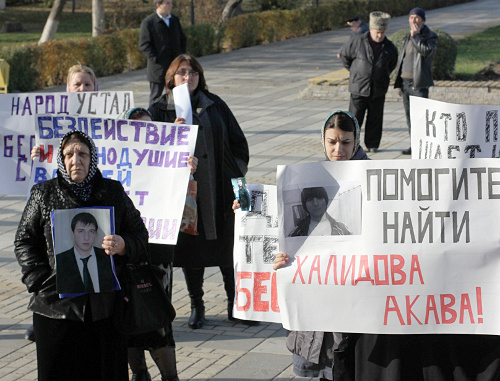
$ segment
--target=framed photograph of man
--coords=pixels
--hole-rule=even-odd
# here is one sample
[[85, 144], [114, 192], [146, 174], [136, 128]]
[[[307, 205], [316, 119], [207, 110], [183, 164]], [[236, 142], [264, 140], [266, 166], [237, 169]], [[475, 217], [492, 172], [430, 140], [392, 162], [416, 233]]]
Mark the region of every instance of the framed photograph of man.
[[114, 211], [112, 207], [94, 207], [59, 210], [52, 211], [52, 230], [54, 250], [56, 254], [56, 288], [61, 298], [88, 293], [110, 292], [121, 288], [116, 275], [113, 257], [107, 255], [101, 246], [104, 236], [114, 234]]
[[239, 177], [237, 178], [232, 178], [231, 180], [235, 197], [240, 203], [241, 211], [250, 211], [252, 210], [250, 194], [244, 177]]

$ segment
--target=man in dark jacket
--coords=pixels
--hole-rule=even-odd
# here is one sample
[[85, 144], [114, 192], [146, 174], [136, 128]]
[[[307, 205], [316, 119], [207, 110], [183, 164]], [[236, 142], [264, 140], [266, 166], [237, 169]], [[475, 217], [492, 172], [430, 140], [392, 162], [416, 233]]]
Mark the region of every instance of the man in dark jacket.
[[[395, 87], [403, 97], [403, 102], [405, 110], [407, 124], [411, 137], [410, 104], [409, 97], [414, 96], [428, 98], [429, 91], [429, 87], [434, 85], [432, 73], [432, 60], [435, 54], [437, 40], [438, 36], [425, 25], [425, 11], [420, 8], [415, 8], [410, 11], [409, 16], [410, 33], [407, 34], [403, 40], [397, 65]], [[401, 152], [406, 155], [411, 155], [411, 147]]]
[[354, 16], [356, 17], [346, 18], [345, 20], [347, 24], [350, 28], [352, 32], [350, 36], [349, 41], [341, 47], [337, 56], [338, 59], [341, 59], [342, 51], [343, 47], [347, 44], [354, 38], [369, 31], [369, 27], [366, 23], [361, 20], [359, 16]]
[[174, 58], [186, 51], [186, 38], [183, 32], [179, 19], [175, 16], [171, 14], [172, 4], [172, 0], [154, 0], [156, 11], [143, 20], [141, 24], [139, 43], [139, 48], [147, 57], [147, 78], [150, 83], [150, 95], [149, 104], [151, 105], [155, 100], [161, 96], [165, 85], [165, 75], [167, 70]]
[[368, 152], [377, 152], [382, 135], [383, 113], [386, 93], [389, 85], [389, 76], [396, 66], [398, 54], [395, 45], [384, 35], [389, 23], [390, 15], [383, 12], [371, 12], [370, 17], [369, 31], [350, 41], [343, 49], [343, 53], [341, 58], [346, 69], [350, 70], [349, 89], [351, 94], [349, 110], [357, 119], [360, 125], [363, 123], [364, 117], [367, 111], [367, 119], [365, 125], [365, 144]]

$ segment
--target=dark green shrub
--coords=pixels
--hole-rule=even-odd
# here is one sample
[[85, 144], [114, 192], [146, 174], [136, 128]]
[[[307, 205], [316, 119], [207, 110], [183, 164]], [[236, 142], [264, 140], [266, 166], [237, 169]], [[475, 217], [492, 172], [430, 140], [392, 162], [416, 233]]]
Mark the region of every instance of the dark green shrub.
[[259, 32], [260, 24], [260, 18], [258, 14], [252, 14], [245, 14], [229, 19], [226, 23], [225, 48], [229, 50], [242, 48], [256, 45], [258, 41], [257, 34]]
[[274, 10], [278, 9], [279, 10], [286, 10], [295, 9], [300, 2], [299, 0], [255, 0], [255, 4], [256, 2], [260, 8], [261, 11]]
[[126, 71], [130, 71], [146, 67], [147, 60], [145, 55], [140, 51], [138, 45], [140, 29], [126, 29], [118, 32], [126, 50], [126, 61], [127, 65], [125, 69]]
[[224, 34], [225, 24], [197, 24], [186, 28], [185, 27], [185, 32], [187, 40], [187, 51], [191, 54], [198, 57], [201, 56], [213, 54], [221, 52], [222, 48], [222, 41]]
[[[443, 80], [452, 79], [457, 55], [457, 45], [451, 36], [442, 30], [436, 29], [438, 30], [434, 30], [438, 35], [436, 54], [435, 54], [432, 67], [433, 73], [434, 80]], [[409, 29], [404, 29], [396, 32], [390, 36], [390, 39], [396, 46], [400, 50], [402, 46], [402, 42], [405, 36], [409, 33]], [[390, 77], [395, 78], [396, 74], [394, 71]]]
[[8, 92], [23, 92], [34, 91], [32, 90], [43, 88], [44, 84], [39, 74], [39, 66], [35, 63], [40, 62], [40, 50], [36, 44], [31, 45], [23, 45], [12, 48], [2, 48], [0, 51], [0, 57], [6, 60], [10, 66]]
[[90, 39], [89, 49], [90, 51], [89, 64], [94, 70], [97, 76], [111, 75], [121, 73], [128, 67], [126, 59], [127, 49], [120, 34], [116, 33], [105, 35]]

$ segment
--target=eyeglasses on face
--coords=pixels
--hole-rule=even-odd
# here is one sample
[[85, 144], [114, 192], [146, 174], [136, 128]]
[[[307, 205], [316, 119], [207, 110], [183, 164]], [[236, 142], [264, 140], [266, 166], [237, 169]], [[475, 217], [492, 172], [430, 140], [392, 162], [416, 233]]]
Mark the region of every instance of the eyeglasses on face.
[[176, 70], [175, 74], [180, 76], [183, 77], [187, 76], [188, 74], [192, 77], [196, 77], [200, 74], [197, 71], [182, 69], [177, 71]]

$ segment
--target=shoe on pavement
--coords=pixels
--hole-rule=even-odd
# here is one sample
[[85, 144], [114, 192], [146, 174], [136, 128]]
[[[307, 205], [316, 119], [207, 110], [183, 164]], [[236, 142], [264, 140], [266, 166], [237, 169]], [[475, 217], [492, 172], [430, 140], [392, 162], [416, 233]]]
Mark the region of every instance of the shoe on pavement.
[[30, 325], [25, 332], [24, 338], [27, 340], [34, 342], [35, 342], [35, 334], [33, 325]]

